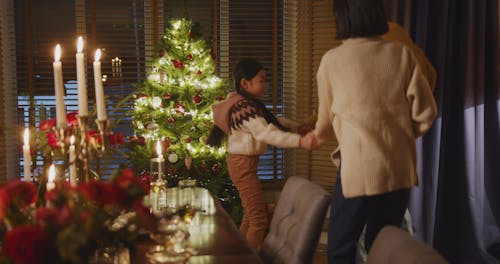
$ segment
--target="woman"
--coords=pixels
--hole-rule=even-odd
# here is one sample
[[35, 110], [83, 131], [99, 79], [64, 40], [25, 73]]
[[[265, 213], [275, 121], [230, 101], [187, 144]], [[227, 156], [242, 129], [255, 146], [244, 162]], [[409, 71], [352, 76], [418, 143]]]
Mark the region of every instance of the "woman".
[[417, 184], [416, 146], [415, 140], [429, 129], [437, 114], [436, 104], [428, 81], [410, 50], [401, 44], [385, 41], [380, 37], [389, 29], [381, 0], [335, 0], [334, 5], [334, 12], [336, 19], [337, 39], [344, 40], [341, 45], [327, 52], [323, 57], [317, 73], [319, 104], [318, 119], [314, 133], [319, 143], [336, 136], [339, 143], [338, 147], [332, 154], [332, 158], [340, 167], [329, 220], [327, 251], [329, 263], [354, 263], [355, 259], [356, 243], [366, 223], [365, 247], [368, 251], [377, 233], [386, 225], [400, 225], [408, 202], [410, 188]]

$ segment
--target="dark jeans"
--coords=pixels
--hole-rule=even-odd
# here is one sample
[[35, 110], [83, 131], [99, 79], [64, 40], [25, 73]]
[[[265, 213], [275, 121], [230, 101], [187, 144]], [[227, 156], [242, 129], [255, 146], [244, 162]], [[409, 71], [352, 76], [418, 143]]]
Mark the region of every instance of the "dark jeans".
[[373, 196], [364, 196], [346, 199], [343, 194], [340, 174], [340, 170], [338, 174], [336, 188], [332, 200], [329, 222], [328, 231], [327, 249], [328, 263], [332, 264], [355, 263], [356, 246], [364, 226], [366, 225], [365, 242], [366, 251], [368, 252], [378, 232], [386, 225], [391, 225], [400, 226], [403, 220], [409, 197], [409, 189], [405, 189]]

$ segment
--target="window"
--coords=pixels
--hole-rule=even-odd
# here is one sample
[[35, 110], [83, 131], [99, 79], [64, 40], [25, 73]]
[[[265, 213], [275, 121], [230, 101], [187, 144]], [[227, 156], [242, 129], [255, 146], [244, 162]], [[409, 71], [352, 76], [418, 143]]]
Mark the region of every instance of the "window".
[[[55, 115], [52, 69], [53, 53], [56, 42], [63, 46], [63, 76], [67, 90], [66, 99], [68, 111], [76, 110], [75, 89], [75, 61], [76, 37], [82, 35], [85, 40], [89, 102], [93, 103], [93, 83], [92, 64], [95, 48], [102, 48], [104, 52], [102, 60], [103, 74], [107, 75], [106, 94], [110, 99], [107, 105], [110, 118], [122, 120], [117, 128], [127, 134], [132, 134], [132, 126], [124, 113], [132, 108], [130, 104], [118, 105], [119, 100], [133, 91], [133, 84], [141, 82], [148, 70], [148, 58], [155, 56], [156, 45], [163, 33], [163, 27], [170, 18], [182, 16], [187, 12], [190, 18], [199, 23], [205, 38], [212, 40], [221, 77], [229, 78], [233, 67], [241, 58], [256, 58], [264, 65], [268, 73], [265, 102], [267, 106], [280, 116], [285, 116], [298, 120], [304, 120], [317, 108], [316, 83], [315, 74], [322, 54], [337, 44], [334, 37], [334, 23], [332, 13], [332, 0], [311, 1], [293, 0], [258, 0], [248, 1], [238, 0], [188, 1], [166, 0], [39, 0], [5, 2], [16, 12], [10, 24], [15, 24], [15, 57], [17, 78], [11, 78], [13, 83], [17, 82], [18, 108], [18, 119], [20, 126], [35, 126], [42, 120]], [[300, 150], [272, 148], [263, 156], [259, 170], [260, 178], [274, 184], [284, 177], [296, 174], [305, 176], [328, 187], [333, 185], [336, 168], [329, 162], [329, 151], [334, 148], [334, 141], [320, 150], [312, 153]], [[113, 67], [112, 58], [121, 60], [120, 68]], [[112, 169], [111, 163], [101, 164], [103, 169]], [[4, 77], [7, 70], [4, 66]]]

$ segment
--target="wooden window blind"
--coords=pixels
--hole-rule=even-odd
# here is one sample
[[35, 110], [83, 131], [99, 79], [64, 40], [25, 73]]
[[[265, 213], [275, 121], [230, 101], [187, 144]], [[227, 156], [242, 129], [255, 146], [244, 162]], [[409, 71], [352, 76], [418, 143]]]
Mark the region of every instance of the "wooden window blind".
[[[126, 135], [133, 134], [130, 119], [124, 114], [131, 109], [131, 102], [119, 105], [120, 101], [134, 90], [133, 84], [141, 82], [145, 75], [146, 45], [153, 46], [151, 24], [153, 5], [162, 1], [150, 0], [77, 0], [73, 1], [61, 0], [49, 0], [43, 1], [27, 0], [25, 1], [15, 1], [15, 19], [17, 52], [17, 61], [18, 121], [21, 126], [37, 126], [41, 120], [55, 116], [55, 106], [52, 64], [56, 42], [62, 45], [63, 78], [66, 91], [65, 101], [67, 112], [77, 111], [77, 95], [75, 57], [77, 36], [83, 36], [85, 43], [84, 50], [86, 54], [87, 78], [89, 101], [91, 112], [95, 103], [92, 64], [96, 48], [101, 48], [103, 52], [101, 59], [102, 73], [105, 78], [104, 87], [107, 106], [108, 118], [113, 122], [120, 121], [113, 128], [117, 131], [121, 131]], [[115, 155], [97, 165], [103, 175], [108, 175], [120, 160]], [[111, 61], [117, 57], [121, 62], [113, 67]]]
[[[316, 73], [323, 54], [328, 50], [340, 44], [335, 38], [335, 26], [333, 16], [333, 4], [332, 0], [306, 1], [297, 0], [295, 1], [288, 1], [284, 12], [290, 12], [290, 17], [295, 17], [297, 21], [290, 21], [290, 26], [295, 25], [296, 34], [291, 33], [291, 36], [296, 38], [296, 44], [288, 49], [286, 55], [288, 56], [286, 68], [290, 76], [295, 75], [296, 89], [285, 94], [285, 105], [295, 106], [297, 120], [303, 120], [318, 109], [318, 103]], [[332, 141], [326, 143], [318, 150], [311, 152], [306, 152], [301, 150], [297, 150], [295, 156], [295, 173], [298, 175], [307, 175], [309, 179], [320, 184], [330, 191], [332, 191], [335, 184], [337, 169], [330, 160], [330, 153], [336, 147], [337, 143]]]
[[[283, 103], [283, 27], [283, 1], [255, 0], [251, 1], [233, 0], [220, 0], [221, 15], [220, 22], [221, 75], [229, 77], [231, 72], [238, 61], [245, 58], [254, 58], [263, 64], [266, 70], [266, 85], [265, 96], [263, 100], [267, 107], [279, 116], [283, 116], [284, 112]], [[261, 158], [259, 168], [259, 177], [263, 180], [276, 181], [283, 178], [285, 166], [283, 149], [271, 147]]]
[[12, 29], [14, 28], [14, 3], [10, 1], [1, 1], [0, 4], [0, 99], [1, 103], [0, 110], [0, 183], [8, 179], [16, 177], [18, 173], [18, 156], [16, 155], [18, 150], [17, 143], [21, 138], [21, 134], [18, 128], [16, 115], [11, 113], [16, 113], [17, 104], [15, 99], [17, 95], [16, 88], [16, 84], [15, 67], [12, 65], [16, 65], [15, 42], [15, 33]]

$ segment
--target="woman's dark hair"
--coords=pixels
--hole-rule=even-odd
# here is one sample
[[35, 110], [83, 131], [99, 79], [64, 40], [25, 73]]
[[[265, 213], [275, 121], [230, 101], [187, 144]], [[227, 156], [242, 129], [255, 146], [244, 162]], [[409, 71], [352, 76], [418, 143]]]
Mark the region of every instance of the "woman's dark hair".
[[387, 19], [382, 1], [383, 0], [335, 0], [333, 4], [334, 15], [336, 20], [336, 38], [340, 40], [356, 37], [371, 37], [381, 35], [388, 31]]
[[[250, 80], [254, 78], [264, 67], [257, 61], [253, 59], [243, 59], [238, 62], [234, 69], [233, 73], [233, 77], [234, 87], [235, 91], [246, 99], [251, 101], [255, 103], [260, 109], [263, 113], [263, 116], [268, 123], [272, 123], [277, 127], [282, 130], [287, 131], [288, 129], [282, 125], [272, 113], [266, 108], [265, 104], [256, 98], [246, 92], [240, 85], [242, 79]], [[214, 126], [211, 131], [207, 140], [207, 144], [213, 146], [220, 146], [222, 142], [224, 136], [224, 132], [218, 127]]]

